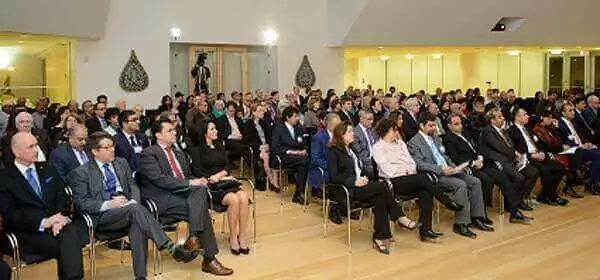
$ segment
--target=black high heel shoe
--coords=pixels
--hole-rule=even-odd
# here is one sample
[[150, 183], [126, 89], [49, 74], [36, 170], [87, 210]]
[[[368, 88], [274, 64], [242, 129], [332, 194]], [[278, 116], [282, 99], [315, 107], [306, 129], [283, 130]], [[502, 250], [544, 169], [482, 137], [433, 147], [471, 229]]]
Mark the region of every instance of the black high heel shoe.
[[[233, 255], [238, 256], [240, 255], [241, 249], [242, 248], [237, 249], [233, 249], [230, 245], [230, 250]], [[239, 239], [238, 242], [239, 244]]]
[[440, 232], [436, 232], [431, 229], [427, 229], [429, 230], [421, 231], [420, 234], [420, 238], [422, 242], [428, 241], [431, 242], [444, 235]]
[[[389, 248], [380, 240], [372, 239], [373, 248], [377, 250], [380, 253], [388, 255], [390, 254]], [[377, 241], [381, 242], [380, 244], [378, 243], [377, 242]]]
[[[244, 255], [249, 255], [250, 251], [250, 248], [249, 247], [243, 248], [240, 245], [239, 253], [243, 254]], [[238, 243], [240, 243], [239, 240], [239, 236], [238, 239]]]

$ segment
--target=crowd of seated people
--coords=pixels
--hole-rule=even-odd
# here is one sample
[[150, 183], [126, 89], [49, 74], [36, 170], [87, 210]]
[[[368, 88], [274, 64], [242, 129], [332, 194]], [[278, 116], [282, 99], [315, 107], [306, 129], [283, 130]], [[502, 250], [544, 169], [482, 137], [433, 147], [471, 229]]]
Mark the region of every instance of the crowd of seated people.
[[[106, 95], [82, 102], [81, 108], [74, 100], [62, 106], [43, 97], [30, 107], [25, 98], [18, 98], [15, 104], [3, 104], [0, 119], [2, 166], [0, 173], [0, 212], [3, 230], [16, 233], [24, 253], [33, 253], [58, 260], [59, 279], [80, 279], [83, 275], [80, 249], [89, 239], [75, 212], [83, 211], [92, 216], [97, 229], [122, 231], [130, 237], [125, 248], [132, 251], [135, 278], [146, 278], [147, 239], [168, 251], [179, 261], [188, 262], [202, 254], [201, 270], [218, 275], [228, 275], [234, 272], [216, 259], [218, 250], [208, 210], [215, 205], [228, 213], [230, 251], [236, 255], [250, 254], [246, 235], [248, 218], [248, 196], [240, 187], [230, 183], [238, 159], [251, 164], [256, 190], [280, 192], [284, 185], [277, 173], [284, 169], [295, 187], [291, 202], [304, 205], [311, 199], [305, 196], [305, 188], [310, 186], [313, 196], [321, 197], [323, 184], [343, 185], [348, 188], [352, 203], [367, 203], [373, 206], [375, 218], [373, 245], [379, 252], [389, 253], [388, 241], [392, 238], [389, 220], [406, 229], [418, 228], [422, 241], [438, 239], [444, 234], [433, 229], [432, 216], [434, 197], [455, 213], [453, 231], [460, 236], [476, 239], [477, 231], [495, 231], [486, 209], [492, 205], [494, 186], [502, 192], [511, 223], [530, 224], [534, 219], [524, 214], [540, 203], [559, 207], [584, 196], [574, 188], [582, 184], [591, 195], [600, 195], [599, 96], [575, 91], [536, 93], [534, 98], [517, 98], [514, 91], [469, 89], [444, 92], [439, 88], [431, 96], [422, 90], [408, 96], [391, 87], [388, 91], [348, 87], [341, 95], [331, 89], [324, 95], [319, 89], [307, 89], [304, 96], [296, 86], [290, 93], [234, 92], [228, 97], [201, 90], [186, 97], [181, 93], [163, 97], [157, 109], [127, 105], [123, 99], [110, 103]], [[169, 240], [160, 224], [142, 205], [144, 198], [156, 202], [158, 218], [189, 222], [190, 235], [181, 247]], [[339, 225], [347, 215], [344, 192], [325, 193], [332, 201], [328, 219]], [[397, 200], [419, 198], [419, 222], [413, 221], [402, 213]], [[74, 207], [69, 204], [64, 188], [68, 184], [73, 190]], [[539, 194], [534, 188], [538, 177], [542, 185]], [[110, 248], [122, 248], [119, 243], [109, 243]], [[567, 181], [563, 190], [559, 186], [564, 177]]]

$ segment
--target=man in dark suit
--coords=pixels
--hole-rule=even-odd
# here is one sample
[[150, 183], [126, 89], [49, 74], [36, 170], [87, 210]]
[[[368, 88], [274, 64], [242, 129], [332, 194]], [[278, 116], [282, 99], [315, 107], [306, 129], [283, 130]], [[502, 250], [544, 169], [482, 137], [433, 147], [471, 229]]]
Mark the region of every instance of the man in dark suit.
[[165, 218], [188, 220], [190, 235], [185, 244], [185, 248], [196, 250], [202, 247], [204, 251], [204, 259], [202, 263], [202, 270], [217, 275], [232, 275], [233, 270], [222, 265], [215, 257], [218, 252], [217, 244], [214, 233], [210, 215], [208, 211], [209, 205], [207, 189], [208, 182], [207, 178], [192, 178], [190, 171], [189, 160], [184, 153], [173, 146], [176, 141], [176, 129], [169, 120], [160, 120], [152, 125], [152, 133], [156, 139], [156, 143], [143, 151], [140, 158], [140, 163], [136, 176], [140, 183], [142, 196], [152, 199], [157, 204], [159, 216]]
[[65, 182], [69, 173], [76, 168], [83, 165], [89, 161], [89, 156], [85, 150], [87, 136], [87, 128], [80, 124], [76, 124], [70, 128], [67, 133], [69, 142], [62, 144], [50, 153], [50, 160], [63, 180]]
[[27, 112], [24, 111], [17, 113], [14, 119], [14, 123], [16, 130], [9, 133], [2, 138], [2, 159], [4, 166], [9, 166], [13, 163], [14, 159], [13, 153], [11, 151], [11, 143], [12, 137], [15, 133], [20, 132], [24, 132], [31, 133], [37, 139], [38, 159], [37, 161], [46, 161], [48, 153], [48, 139], [46, 131], [42, 129], [38, 129], [33, 126], [33, 116]]
[[307, 145], [304, 141], [301, 127], [298, 125], [299, 121], [299, 110], [290, 106], [284, 109], [282, 113], [282, 121], [277, 123], [273, 130], [271, 142], [270, 151], [273, 155], [270, 159], [272, 166], [278, 167], [278, 164], [274, 164], [276, 161], [275, 156], [279, 156], [282, 161], [282, 169], [292, 169], [295, 173], [295, 178], [296, 186], [294, 195], [292, 201], [299, 204], [305, 204], [304, 191], [307, 178], [307, 167], [309, 160], [307, 149]]
[[372, 129], [374, 120], [374, 114], [368, 111], [361, 110], [359, 113], [359, 123], [354, 129], [354, 136], [353, 149], [362, 163], [363, 170], [369, 178], [375, 178], [375, 174], [372, 157], [373, 155], [372, 148], [375, 143], [375, 134]]
[[107, 107], [106, 103], [99, 102], [93, 105], [94, 114], [94, 117], [90, 118], [89, 119], [85, 121], [85, 125], [88, 129], [88, 133], [91, 134], [95, 132], [104, 130], [108, 125], [108, 124], [105, 118], [105, 113], [107, 109]]
[[[595, 112], [587, 109], [586, 101], [585, 97], [576, 99], [574, 104], [575, 116], [572, 122], [578, 132], [583, 138], [587, 139], [592, 142], [597, 142], [594, 144], [598, 144], [598, 138], [596, 135], [600, 121], [596, 119]], [[588, 114], [588, 117], [583, 117]], [[588, 122], [588, 118], [590, 122]]]
[[[0, 252], [0, 279], [5, 280], [10, 280], [11, 278], [12, 271], [10, 266], [3, 260], [3, 255], [1, 251]], [[0, 214], [0, 236], [4, 236], [4, 221], [2, 216]]]
[[126, 161], [121, 158], [115, 158], [114, 151], [114, 142], [111, 136], [105, 132], [97, 132], [90, 135], [89, 144], [93, 158], [87, 163], [71, 172], [68, 179], [71, 185], [75, 202], [80, 209], [91, 216], [97, 232], [128, 232], [131, 245], [135, 279], [146, 279], [146, 264], [148, 239], [152, 240], [160, 250], [168, 250], [178, 262], [188, 262], [194, 259], [197, 254], [191, 251], [185, 250], [182, 245], [177, 245], [169, 239], [158, 222], [140, 203], [140, 192]]
[[37, 162], [37, 140], [32, 134], [25, 132], [18, 132], [12, 139], [12, 150], [15, 156], [15, 162], [0, 172], [0, 212], [5, 219], [5, 229], [16, 234], [21, 247], [21, 254], [34, 254], [58, 260], [58, 279], [83, 279], [82, 240], [81, 234], [83, 230], [78, 223], [73, 221], [69, 200], [64, 190], [65, 186], [56, 170], [50, 165], [44, 162]]
[[351, 112], [353, 105], [353, 101], [351, 97], [345, 95], [340, 98], [340, 102], [341, 108], [337, 112], [342, 122], [348, 122], [352, 124], [353, 126], [357, 124], [356, 116]]
[[[504, 116], [499, 108], [493, 108], [487, 112], [486, 116], [490, 125], [483, 129], [479, 141], [480, 152], [484, 158], [484, 164], [492, 167], [496, 166], [500, 170], [507, 175], [517, 188], [517, 192], [522, 200], [529, 197], [538, 177], [538, 172], [536, 168], [527, 163], [528, 159], [523, 155], [515, 151], [514, 145], [509, 136], [502, 128], [504, 124]], [[522, 201], [519, 205], [519, 209], [529, 211], [533, 210], [531, 206]]]
[[[317, 196], [322, 195], [321, 190], [321, 185], [324, 183], [329, 182], [329, 177], [327, 167], [327, 159], [329, 142], [333, 134], [333, 130], [341, 121], [338, 114], [330, 113], [326, 115], [325, 121], [327, 128], [319, 132], [312, 137], [311, 142], [310, 156], [311, 166], [308, 176], [308, 182], [311, 187], [313, 192], [313, 196]], [[322, 175], [318, 168], [325, 172]]]
[[229, 153], [229, 158], [232, 160], [238, 160], [241, 156], [246, 154], [247, 146], [243, 142], [243, 136], [241, 132], [242, 128], [242, 120], [236, 116], [237, 109], [239, 110], [233, 101], [229, 101], [226, 106], [226, 114], [214, 120], [217, 128], [219, 136], [219, 139], [224, 140], [226, 149]]
[[469, 136], [464, 133], [460, 115], [453, 115], [449, 117], [448, 124], [449, 131], [444, 138], [444, 144], [449, 157], [455, 162], [463, 163], [464, 162], [469, 162], [469, 166], [466, 170], [482, 181], [482, 189], [484, 193], [484, 199], [489, 207], [492, 205], [492, 189], [494, 184], [498, 185], [502, 192], [507, 203], [506, 207], [510, 214], [510, 223], [529, 223], [532, 219], [523, 215], [517, 208], [521, 201], [514, 184], [496, 165], [485, 165], [483, 156], [478, 152], [475, 144]]
[[149, 142], [147, 136], [139, 132], [140, 126], [140, 121], [138, 116], [132, 110], [123, 110], [119, 116], [119, 123], [121, 128], [114, 137], [115, 141], [115, 156], [126, 159], [130, 167], [133, 172], [137, 171], [139, 164], [139, 160], [142, 150], [149, 146]]
[[473, 176], [467, 174], [461, 170], [456, 170], [456, 165], [446, 154], [438, 138], [435, 137], [435, 121], [436, 117], [430, 114], [422, 114], [419, 118], [420, 131], [407, 143], [408, 149], [416, 164], [419, 172], [426, 172], [435, 174], [438, 178], [439, 187], [452, 192], [455, 200], [458, 204], [465, 206], [462, 210], [456, 212], [455, 217], [455, 222], [453, 226], [453, 231], [460, 235], [471, 238], [475, 238], [478, 236], [468, 228], [470, 226], [485, 231], [493, 231], [492, 222], [486, 216], [480, 180]]
[[527, 125], [529, 121], [529, 117], [527, 113], [524, 109], [517, 109], [513, 115], [513, 121], [514, 125], [509, 128], [508, 133], [512, 141], [517, 152], [528, 157], [529, 161], [538, 171], [541, 179], [542, 187], [541, 193], [537, 197], [537, 201], [552, 205], [559, 205], [564, 206], [568, 204], [568, 200], [561, 198], [558, 194], [558, 186], [562, 178], [566, 175], [566, 171], [562, 165], [556, 161], [552, 160], [552, 155], [541, 152], [536, 143], [537, 137], [533, 137], [531, 132], [528, 130]]
[[419, 127], [418, 120], [420, 107], [418, 99], [413, 97], [407, 99], [405, 104], [407, 112], [403, 116], [403, 122], [402, 129], [407, 141], [410, 141], [412, 137], [416, 135], [419, 131]]

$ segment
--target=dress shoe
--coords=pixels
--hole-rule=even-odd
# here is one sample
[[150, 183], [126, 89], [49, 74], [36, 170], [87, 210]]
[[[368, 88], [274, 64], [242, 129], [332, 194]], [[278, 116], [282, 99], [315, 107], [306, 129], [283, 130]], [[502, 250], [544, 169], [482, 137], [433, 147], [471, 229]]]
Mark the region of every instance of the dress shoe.
[[533, 208], [529, 205], [524, 202], [521, 202], [518, 206], [519, 209], [525, 211], [533, 211]]
[[280, 193], [281, 191], [281, 189], [276, 187], [272, 184], [271, 185], [270, 183], [268, 188], [271, 192], [272, 191], [276, 193]]
[[453, 211], [461, 211], [464, 207], [464, 206], [459, 204], [455, 201], [452, 201], [444, 206], [448, 207], [447, 208]]
[[337, 209], [332, 208], [331, 210], [330, 208], [329, 215], [328, 214], [330, 221], [334, 223], [334, 224], [338, 224], [338, 225], [343, 223], [341, 216], [337, 210]]
[[241, 254], [239, 249], [234, 249], [230, 247], [230, 252], [231, 250], [232, 255], [239, 256]]
[[480, 218], [472, 218], [472, 223], [468, 226], [474, 228], [484, 231], [493, 232], [494, 230], [494, 228], [485, 224]]
[[292, 202], [302, 205], [304, 205], [306, 201], [305, 200], [304, 196], [301, 194], [295, 194], [293, 197]]
[[202, 247], [201, 242], [199, 237], [193, 235], [189, 237], [188, 237], [183, 246], [185, 248], [183, 249], [194, 251], [201, 251], [202, 249]]
[[572, 188], [571, 187], [569, 188], [564, 189], [564, 193], [569, 196], [573, 198], [583, 198], [584, 196], [578, 193]]
[[510, 223], [514, 223], [529, 224], [532, 220], [533, 222], [534, 218], [523, 215], [520, 211], [516, 211], [515, 213], [510, 215]]
[[538, 196], [536, 200], [542, 203], [553, 206], [558, 206], [558, 203], [554, 201], [554, 200], [547, 197], [544, 197]]
[[429, 229], [420, 232], [420, 237], [421, 241], [425, 242], [426, 241], [432, 241], [444, 235], [440, 232], [436, 232], [431, 229]]
[[[120, 239], [119, 240], [115, 240], [107, 243], [106, 246], [110, 249], [117, 250], [121, 250], [130, 251], [131, 249], [130, 243], [128, 241], [124, 241], [124, 242]], [[121, 243], [123, 242], [123, 244]]]
[[565, 206], [569, 204], [570, 201], [566, 199], [561, 197], [557, 197], [554, 201], [556, 203], [561, 206]]
[[202, 265], [202, 271], [205, 272], [213, 274], [213, 275], [222, 276], [232, 275], [234, 271], [230, 268], [228, 268], [223, 265], [216, 259], [216, 258], [209, 262], [203, 262]]
[[593, 195], [600, 195], [600, 184], [596, 183], [597, 184], [593, 184], [590, 188], [589, 192]]
[[484, 217], [479, 217], [479, 218], [484, 224], [490, 226], [494, 224], [493, 220], [489, 219], [486, 213], [486, 216]]
[[390, 254], [389, 248], [386, 245], [382, 240], [378, 240], [374, 239], [372, 241], [373, 248], [377, 250], [380, 253], [388, 255]]
[[239, 252], [244, 255], [249, 255], [250, 251], [250, 248], [241, 248], [240, 247]]
[[179, 244], [178, 243], [173, 249], [171, 253], [173, 258], [178, 262], [188, 263], [192, 261], [199, 255], [200, 251], [188, 250], [184, 248], [186, 246]]
[[359, 220], [360, 218], [360, 212], [358, 211], [353, 211], [352, 213], [351, 211], [350, 218], [352, 220]]
[[477, 235], [469, 229], [467, 225], [465, 224], [454, 224], [453, 227], [453, 232], [462, 236], [474, 239], [478, 238], [477, 237]]

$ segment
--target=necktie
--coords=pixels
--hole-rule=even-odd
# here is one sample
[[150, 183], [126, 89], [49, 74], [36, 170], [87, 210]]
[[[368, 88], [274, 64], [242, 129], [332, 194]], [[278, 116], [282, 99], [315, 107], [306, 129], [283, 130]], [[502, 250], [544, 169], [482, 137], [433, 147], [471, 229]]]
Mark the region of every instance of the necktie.
[[102, 118], [101, 120], [100, 118], [101, 124], [101, 126], [103, 129], [107, 127], [107, 125], [106, 120]]
[[135, 141], [135, 136], [131, 135], [129, 138], [131, 146], [137, 146], [136, 139]]
[[34, 169], [32, 168], [28, 168], [26, 171], [26, 178], [29, 184], [33, 190], [38, 196], [40, 198], [42, 198], [42, 191], [38, 181], [35, 174], [34, 173]]
[[181, 170], [178, 168], [174, 154], [171, 147], [168, 147], [164, 149], [166, 150], [168, 157], [168, 161], [170, 166], [173, 171], [174, 176], [179, 179], [184, 179], [184, 176]]
[[512, 145], [508, 140], [502, 131], [501, 130], [497, 132], [499, 133], [499, 134], [508, 147], [512, 147]]
[[77, 152], [81, 155], [80, 156], [82, 163], [82, 165], [87, 163], [89, 161], [87, 155], [84, 151], [79, 151]]
[[581, 140], [578, 135], [575, 129], [570, 121], [568, 121], [567, 124], [569, 128], [574, 139], [573, 139], [577, 145], [581, 145], [582, 144]]
[[104, 196], [105, 200], [110, 200], [115, 192], [116, 192], [117, 181], [116, 176], [113, 171], [109, 168], [109, 163], [104, 163], [103, 166], [105, 174], [105, 183]]
[[434, 142], [432, 138], [431, 141], [430, 147], [431, 147], [434, 158], [437, 164], [441, 166], [445, 166], [446, 165], [446, 161], [445, 160], [441, 154], [437, 146]]
[[374, 143], [374, 138], [372, 132], [372, 130], [370, 129], [366, 129], [367, 133], [368, 140], [370, 145], [373, 145]]

